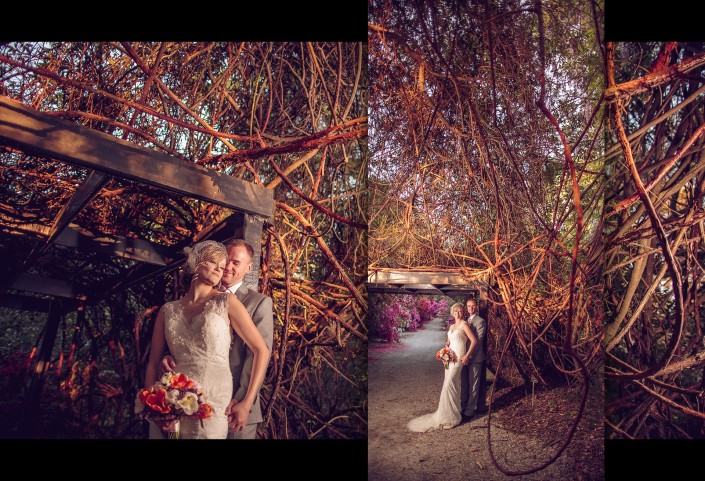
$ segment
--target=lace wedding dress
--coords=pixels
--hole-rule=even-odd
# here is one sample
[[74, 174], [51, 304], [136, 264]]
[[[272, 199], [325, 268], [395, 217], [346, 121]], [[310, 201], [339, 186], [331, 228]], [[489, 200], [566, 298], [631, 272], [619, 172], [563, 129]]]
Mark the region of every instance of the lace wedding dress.
[[450, 343], [450, 349], [456, 354], [458, 361], [449, 364], [448, 369], [444, 370], [445, 375], [437, 410], [433, 413], [423, 415], [408, 422], [407, 427], [410, 431], [421, 432], [437, 429], [449, 429], [458, 425], [462, 419], [460, 405], [461, 375], [462, 365], [459, 358], [465, 354], [468, 338], [462, 328], [464, 321], [448, 330], [448, 339]]
[[[205, 395], [205, 399], [213, 408], [211, 417], [203, 421], [203, 428], [200, 420], [194, 417], [183, 417], [180, 423], [180, 439], [204, 438], [217, 439], [226, 439], [228, 431], [227, 418], [225, 411], [233, 395], [233, 384], [229, 360], [229, 353], [232, 336], [227, 310], [227, 293], [218, 293], [214, 298], [207, 301], [202, 312], [189, 319], [184, 316], [182, 304], [178, 302], [169, 302], [164, 306], [166, 340], [170, 351], [176, 362], [175, 372], [183, 373], [201, 385]], [[164, 437], [158, 427], [150, 422], [150, 438], [160, 438]]]

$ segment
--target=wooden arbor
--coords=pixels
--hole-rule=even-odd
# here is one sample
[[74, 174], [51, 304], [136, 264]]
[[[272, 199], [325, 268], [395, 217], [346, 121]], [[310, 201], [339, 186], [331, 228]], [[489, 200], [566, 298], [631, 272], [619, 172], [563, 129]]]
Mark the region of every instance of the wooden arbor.
[[[451, 269], [447, 268], [434, 270], [418, 269], [385, 269], [369, 270], [367, 288], [369, 294], [416, 294], [443, 295], [454, 297], [474, 298], [479, 301], [479, 313], [487, 322], [488, 335], [490, 322], [487, 301], [491, 291], [488, 287], [489, 276], [484, 272], [470, 274], [460, 269]], [[477, 411], [482, 412], [487, 411], [486, 400], [486, 374], [488, 367], [486, 359], [483, 365]], [[486, 334], [483, 348], [487, 351], [488, 336]]]
[[487, 276], [483, 273], [471, 275], [467, 275], [459, 269], [439, 269], [435, 270], [415, 269], [384, 269], [370, 270], [368, 274], [368, 292], [375, 293], [426, 294], [435, 295], [460, 296], [473, 296], [477, 299], [487, 298]]
[[[119, 139], [113, 136], [37, 111], [5, 97], [0, 97], [0, 145], [25, 155], [54, 160], [87, 170], [85, 178], [75, 189], [72, 196], [50, 223], [38, 223], [32, 217], [22, 222], [23, 212], [0, 211], [0, 255], [4, 260], [0, 265], [0, 307], [49, 312], [41, 347], [33, 368], [34, 377], [28, 395], [28, 413], [37, 408], [44, 376], [49, 364], [60, 320], [65, 313], [84, 305], [98, 302], [117, 292], [177, 269], [184, 263], [183, 247], [197, 241], [211, 239], [226, 242], [235, 238], [243, 238], [255, 248], [254, 267], [244, 281], [251, 288], [257, 289], [263, 223], [274, 214], [273, 192], [265, 188]], [[111, 178], [146, 186], [229, 209], [233, 212], [219, 222], [208, 226], [172, 245], [157, 244], [136, 231], [132, 237], [91, 232], [75, 221]], [[110, 263], [111, 276], [86, 280], [80, 261], [61, 264], [62, 255], [68, 252], [90, 259], [86, 265], [94, 266], [102, 262]], [[116, 263], [116, 257], [126, 261]]]

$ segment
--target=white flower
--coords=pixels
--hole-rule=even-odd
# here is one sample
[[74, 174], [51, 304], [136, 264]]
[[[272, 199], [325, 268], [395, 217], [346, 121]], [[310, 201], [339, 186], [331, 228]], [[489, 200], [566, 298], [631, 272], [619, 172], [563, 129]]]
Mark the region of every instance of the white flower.
[[160, 380], [161, 385], [170, 386], [171, 384], [171, 380], [175, 373], [171, 372], [167, 372], [165, 373], [164, 373]]
[[186, 392], [183, 398], [178, 401], [177, 404], [183, 410], [186, 415], [191, 415], [195, 413], [198, 409], [198, 396], [194, 393], [190, 392]]
[[178, 403], [180, 391], [177, 389], [169, 389], [171, 390], [167, 390], [166, 399], [169, 403], [173, 404], [177, 404]]
[[138, 398], [137, 397], [135, 404], [135, 411], [134, 409], [135, 414], [141, 413], [144, 410], [145, 406], [143, 402]]

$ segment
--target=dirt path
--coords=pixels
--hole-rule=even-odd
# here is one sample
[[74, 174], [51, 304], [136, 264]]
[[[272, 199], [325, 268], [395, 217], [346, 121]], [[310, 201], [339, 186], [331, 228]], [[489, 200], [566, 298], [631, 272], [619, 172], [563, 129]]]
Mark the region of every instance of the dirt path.
[[[380, 349], [380, 344], [370, 343], [368, 371], [369, 376], [368, 481], [427, 481], [436, 479], [445, 481], [541, 480], [572, 479], [572, 462], [564, 454], [554, 463], [544, 470], [529, 475], [510, 477], [503, 474], [492, 464], [487, 445], [487, 416], [465, 422], [453, 429], [421, 433], [407, 432], [406, 423], [413, 417], [436, 410], [443, 381], [443, 366], [433, 355], [444, 345], [446, 337], [442, 319], [436, 318], [419, 331], [401, 334], [401, 344]], [[533, 468], [549, 458], [555, 451], [540, 441], [511, 433], [498, 425], [492, 415], [492, 449], [498, 461], [505, 469], [520, 470]]]

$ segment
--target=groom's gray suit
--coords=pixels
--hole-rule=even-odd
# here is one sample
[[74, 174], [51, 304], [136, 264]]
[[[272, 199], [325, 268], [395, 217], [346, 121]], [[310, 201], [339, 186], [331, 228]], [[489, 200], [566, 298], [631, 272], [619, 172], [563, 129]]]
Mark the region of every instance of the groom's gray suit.
[[[273, 338], [273, 328], [272, 299], [248, 288], [243, 283], [234, 294], [241, 301], [251, 317], [271, 353]], [[233, 398], [241, 401], [245, 397], [250, 380], [254, 356], [253, 352], [238, 335], [234, 335], [234, 340], [230, 352], [230, 365], [233, 377]], [[255, 439], [258, 424], [263, 420], [260, 402], [260, 398], [258, 393], [250, 413], [247, 426], [240, 432], [229, 431], [228, 438], [233, 439]]]
[[478, 339], [478, 346], [468, 364], [463, 367], [461, 373], [461, 412], [466, 416], [473, 416], [477, 408], [479, 396], [481, 389], [480, 384], [482, 376], [482, 367], [485, 360], [484, 343], [486, 328], [486, 321], [476, 313], [468, 319], [468, 323], [471, 329]]

